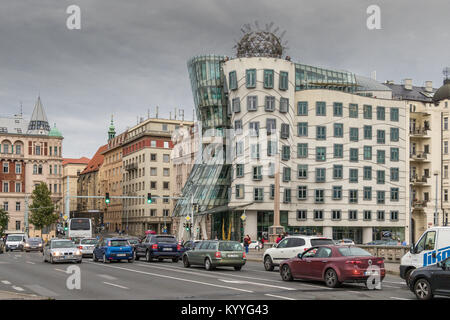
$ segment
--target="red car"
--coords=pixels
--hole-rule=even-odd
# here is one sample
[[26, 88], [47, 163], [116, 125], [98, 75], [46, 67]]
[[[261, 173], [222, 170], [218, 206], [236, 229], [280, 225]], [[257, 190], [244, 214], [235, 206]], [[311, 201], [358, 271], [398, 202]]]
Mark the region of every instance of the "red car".
[[[297, 257], [282, 261], [279, 268], [281, 277], [285, 281], [290, 281], [294, 279], [321, 280], [329, 287], [336, 287], [345, 282], [352, 282], [367, 283], [368, 278], [372, 275], [377, 276], [376, 269], [378, 269], [380, 274], [380, 282], [384, 279], [385, 275], [384, 260], [381, 258], [375, 257], [365, 250], [354, 246], [331, 246], [319, 246], [313, 247], [303, 253], [299, 253]], [[368, 269], [370, 265], [378, 268], [373, 268]]]

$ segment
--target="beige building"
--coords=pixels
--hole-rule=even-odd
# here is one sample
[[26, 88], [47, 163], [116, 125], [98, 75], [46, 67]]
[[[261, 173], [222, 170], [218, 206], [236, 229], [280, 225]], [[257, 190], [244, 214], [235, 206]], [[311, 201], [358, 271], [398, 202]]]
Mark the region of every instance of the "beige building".
[[[67, 191], [67, 184], [69, 181], [69, 195], [74, 196], [78, 195], [78, 185], [77, 181], [80, 174], [86, 167], [90, 160], [90, 159], [84, 157], [76, 159], [70, 158], [64, 158], [62, 163], [63, 169], [62, 195], [63, 197], [62, 202], [62, 206], [65, 214], [66, 198], [65, 198]], [[73, 212], [77, 210], [77, 198], [69, 198], [69, 212]]]
[[31, 205], [31, 195], [35, 186], [43, 182], [47, 184], [51, 192], [51, 197], [56, 206], [56, 212], [60, 213], [63, 209], [61, 205], [62, 193], [62, 134], [55, 128], [50, 128], [40, 97], [38, 97], [30, 121], [25, 120], [21, 114], [8, 118], [0, 118], [0, 161], [2, 165], [0, 173], [0, 203], [10, 216], [7, 232], [29, 232], [29, 236], [40, 235], [40, 231], [35, 232], [34, 227], [27, 224], [30, 213], [26, 209], [26, 200]]
[[[125, 199], [123, 203], [124, 210], [123, 221], [124, 230], [128, 225], [128, 232], [132, 234], [141, 235], [147, 230], [153, 230], [160, 234], [166, 230], [169, 234], [172, 229], [172, 219], [171, 215], [174, 204], [173, 200], [158, 198], [162, 197], [170, 197], [175, 194], [174, 173], [171, 154], [173, 148], [172, 133], [183, 124], [190, 126], [193, 124], [185, 121], [150, 118], [129, 129], [123, 145], [123, 165], [124, 169], [123, 184], [123, 195], [137, 198], [131, 199]], [[151, 204], [147, 204], [147, 196], [149, 192], [154, 198]]]

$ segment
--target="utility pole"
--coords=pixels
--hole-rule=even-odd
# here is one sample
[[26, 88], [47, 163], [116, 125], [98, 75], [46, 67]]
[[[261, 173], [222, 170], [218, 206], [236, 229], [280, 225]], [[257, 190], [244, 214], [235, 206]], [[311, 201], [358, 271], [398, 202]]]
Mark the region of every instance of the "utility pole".
[[29, 208], [28, 202], [29, 198], [27, 193], [25, 193], [25, 205], [24, 222], [24, 226], [25, 230], [24, 230], [28, 238], [29, 234]]
[[436, 182], [435, 203], [434, 221], [434, 226], [438, 226], [439, 222], [438, 221], [438, 172], [435, 172], [434, 175], [436, 178]]
[[280, 224], [280, 153], [278, 150], [278, 140], [277, 143], [276, 155], [275, 174], [275, 178], [274, 210], [274, 215], [273, 226], [269, 227], [269, 238], [271, 235], [271, 242], [275, 242], [277, 235], [284, 232], [284, 228]]

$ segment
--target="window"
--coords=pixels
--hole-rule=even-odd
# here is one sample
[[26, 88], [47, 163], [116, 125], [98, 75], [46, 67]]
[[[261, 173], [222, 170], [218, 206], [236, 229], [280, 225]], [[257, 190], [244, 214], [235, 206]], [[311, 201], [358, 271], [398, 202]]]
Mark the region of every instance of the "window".
[[341, 220], [341, 210], [332, 210], [331, 213], [331, 220]]
[[359, 158], [358, 160], [358, 148], [350, 148], [350, 162], [358, 162]]
[[169, 189], [169, 182], [163, 182], [163, 189]]
[[302, 116], [307, 116], [308, 114], [308, 102], [306, 101], [299, 101], [297, 104], [297, 115]]
[[16, 211], [20, 211], [21, 209], [21, 203], [20, 202], [16, 202]]
[[239, 98], [235, 98], [233, 99], [232, 100], [232, 109], [234, 113], [239, 113], [241, 111], [240, 108], [240, 100]]
[[339, 102], [334, 102], [333, 105], [333, 116], [340, 117], [344, 116], [343, 115], [343, 104]]
[[151, 181], [150, 184], [150, 188], [152, 189], [156, 189], [157, 187], [157, 182], [155, 181]]
[[371, 211], [369, 210], [364, 210], [363, 213], [363, 219], [366, 221], [370, 221], [371, 219]]
[[385, 171], [383, 170], [377, 170], [377, 184], [384, 184], [385, 182]]
[[247, 110], [250, 111], [256, 111], [257, 109], [257, 96], [247, 96]]
[[288, 88], [288, 72], [282, 71], [281, 70], [279, 77], [279, 89], [282, 90], [287, 90]]
[[370, 187], [364, 187], [363, 190], [363, 200], [366, 200], [371, 201], [372, 199], [372, 188]]
[[377, 120], [385, 120], [385, 107], [379, 106], [377, 106]]
[[269, 197], [270, 199], [274, 199], [275, 193], [275, 186], [274, 184], [270, 184], [270, 195]]
[[16, 220], [15, 222], [16, 230], [21, 230], [21, 221]]
[[273, 70], [265, 69], [264, 72], [264, 88], [268, 89], [273, 88], [274, 84], [274, 72]]
[[378, 210], [377, 213], [377, 220], [380, 221], [384, 221], [385, 219], [385, 211], [383, 210]]
[[244, 164], [236, 164], [236, 177], [243, 177], [244, 175]]
[[289, 99], [287, 98], [280, 98], [280, 112], [283, 113], [287, 113], [289, 110]]
[[316, 182], [325, 182], [326, 176], [326, 169], [324, 168], [316, 168]]
[[377, 204], [384, 204], [385, 202], [385, 191], [377, 191]]
[[286, 161], [289, 160], [290, 160], [290, 146], [286, 145], [283, 145], [282, 148], [282, 160]]
[[397, 108], [390, 108], [390, 119], [391, 121], [395, 121], [398, 122], [399, 120], [399, 109]]
[[333, 150], [334, 158], [343, 158], [343, 144], [334, 144], [333, 146]]
[[316, 161], [326, 161], [326, 147], [316, 147]]
[[448, 141], [444, 141], [444, 154], [448, 154]]
[[357, 142], [359, 139], [359, 129], [357, 128], [350, 128], [350, 141]]
[[307, 210], [297, 210], [297, 220], [306, 220], [307, 218]]
[[343, 124], [339, 123], [335, 123], [333, 126], [334, 137], [343, 137]]
[[266, 121], [267, 136], [268, 135], [269, 135], [276, 132], [276, 119], [267, 118]]
[[157, 157], [157, 155], [155, 154], [151, 154], [151, 161], [156, 161]]
[[372, 119], [372, 106], [370, 105], [364, 105], [363, 108], [363, 115], [364, 119]]
[[326, 138], [326, 127], [324, 126], [316, 126], [316, 139], [319, 140], [325, 140]]
[[163, 176], [169, 176], [170, 174], [170, 170], [167, 168], [163, 168]]
[[15, 185], [15, 192], [18, 193], [22, 192], [22, 187], [21, 189], [22, 185], [21, 182], [16, 182]]
[[242, 156], [243, 154], [243, 141], [240, 141], [236, 142], [236, 156]]
[[364, 166], [363, 169], [363, 180], [372, 180], [372, 167], [370, 166]]
[[390, 151], [390, 160], [393, 161], [398, 162], [399, 160], [399, 148], [391, 148]]
[[306, 200], [307, 198], [307, 186], [298, 186], [298, 199], [301, 200]]
[[287, 167], [283, 167], [283, 181], [286, 182], [290, 181], [291, 179], [291, 168]]
[[308, 156], [308, 144], [306, 143], [301, 143], [297, 144], [297, 152], [298, 158], [307, 158]]
[[350, 189], [349, 192], [349, 203], [357, 203], [358, 201], [358, 190], [352, 189]]
[[[16, 154], [21, 154], [21, 145], [16, 145]], [[51, 151], [51, 148], [50, 149]]]
[[254, 188], [254, 201], [263, 201], [263, 188]]
[[323, 210], [314, 210], [314, 220], [323, 220], [323, 216], [324, 212]]
[[386, 143], [385, 142], [385, 131], [383, 130], [377, 130], [377, 143], [382, 144]]
[[348, 212], [349, 216], [349, 220], [354, 221], [358, 220], [357, 214], [357, 210], [349, 210]]
[[157, 168], [150, 168], [150, 175], [152, 176], [156, 176], [157, 174]]
[[164, 141], [164, 148], [169, 148], [169, 142], [168, 141]]
[[236, 195], [236, 199], [239, 199], [244, 198], [244, 185], [242, 184], [237, 184], [235, 187]]
[[236, 71], [231, 71], [229, 74], [229, 88], [232, 90], [236, 90], [237, 88], [237, 78]]
[[333, 186], [333, 189], [332, 193], [333, 191], [332, 198], [335, 200], [341, 200], [342, 198], [342, 186]]
[[253, 180], [262, 180], [262, 166], [253, 166]]
[[283, 202], [286, 203], [290, 203], [291, 201], [291, 189], [287, 188], [285, 188], [284, 191], [284, 197]]
[[377, 163], [380, 164], [384, 164], [385, 162], [385, 151], [383, 150], [377, 150]]
[[298, 178], [301, 179], [307, 179], [308, 175], [308, 165], [304, 164], [299, 164], [298, 167]]
[[333, 179], [342, 179], [343, 166], [340, 164], [337, 164], [333, 165]]
[[391, 221], [398, 221], [399, 216], [399, 212], [397, 211], [391, 211], [390, 213], [390, 217]]
[[281, 126], [281, 137], [282, 139], [286, 139], [289, 138], [289, 132], [290, 132], [289, 128], [289, 124], [282, 123]]
[[274, 177], [275, 175], [275, 163], [272, 162], [268, 164], [268, 176], [270, 177]]
[[364, 160], [372, 160], [372, 147], [370, 146], [364, 146]]
[[260, 145], [258, 144], [251, 144], [251, 158], [254, 159], [260, 159]]
[[322, 101], [317, 101], [316, 104], [316, 116], [326, 116], [326, 103]]
[[3, 162], [3, 173], [9, 173], [9, 163], [7, 162]]
[[363, 130], [364, 132], [364, 139], [369, 140], [373, 139], [372, 138], [372, 126], [368, 125], [365, 125]]
[[444, 201], [447, 202], [448, 202], [448, 189], [444, 189]]
[[265, 99], [264, 110], [267, 111], [275, 111], [275, 97], [271, 96], [266, 96]]
[[350, 103], [349, 106], [349, 118], [358, 118], [358, 104], [354, 104]]
[[397, 142], [399, 141], [399, 128], [390, 128], [390, 141]]
[[259, 122], [250, 122], [249, 125], [249, 132], [250, 136], [256, 137], [259, 136], [259, 130], [260, 126]]
[[448, 129], [448, 117], [444, 117], [443, 120], [443, 130], [447, 131]]
[[306, 122], [301, 122], [297, 124], [298, 130], [298, 136], [303, 136], [307, 137], [308, 135], [308, 123]]
[[315, 192], [315, 202], [318, 203], [323, 203], [324, 201], [324, 189], [316, 189]]
[[399, 188], [391, 188], [390, 195], [392, 196], [390, 197], [391, 201], [399, 201]]
[[358, 181], [358, 169], [349, 169], [349, 182], [352, 183], [357, 183]]
[[247, 70], [246, 71], [246, 87], [249, 88], [255, 88], [256, 86], [256, 69], [249, 69]]
[[267, 154], [268, 156], [272, 156], [276, 154], [277, 154], [277, 143], [276, 141], [268, 140], [267, 143]]
[[42, 165], [38, 165], [38, 174], [42, 174], [43, 173], [43, 169]]

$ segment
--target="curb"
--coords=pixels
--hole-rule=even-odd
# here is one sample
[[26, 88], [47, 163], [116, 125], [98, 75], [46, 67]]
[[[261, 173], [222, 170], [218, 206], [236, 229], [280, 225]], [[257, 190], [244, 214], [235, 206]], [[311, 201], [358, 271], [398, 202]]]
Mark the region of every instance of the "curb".
[[0, 291], [0, 300], [53, 300], [52, 298], [40, 296], [36, 296], [29, 294], [23, 294], [14, 292], [6, 291]]

